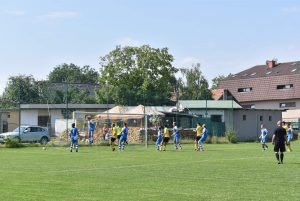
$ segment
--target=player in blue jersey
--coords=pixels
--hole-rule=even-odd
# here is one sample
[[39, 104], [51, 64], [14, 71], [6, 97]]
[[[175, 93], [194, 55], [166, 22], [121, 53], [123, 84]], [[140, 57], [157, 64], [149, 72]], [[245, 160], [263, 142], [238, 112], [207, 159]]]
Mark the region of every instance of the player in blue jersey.
[[124, 151], [125, 145], [125, 144], [127, 141], [128, 130], [127, 123], [124, 123], [124, 126], [121, 131], [121, 136], [119, 142], [119, 150], [120, 150]]
[[75, 123], [72, 123], [72, 127], [70, 131], [70, 152], [72, 152], [73, 147], [74, 143], [76, 147], [76, 152], [78, 152], [78, 137], [79, 133], [78, 128], [75, 127]]
[[176, 151], [180, 146], [180, 149], [182, 149], [182, 147], [180, 143], [180, 135], [178, 131], [178, 129], [176, 123], [177, 122], [173, 122], [173, 128], [174, 142], [175, 147]]
[[288, 149], [289, 152], [292, 151], [291, 146], [291, 142], [293, 138], [293, 131], [291, 125], [289, 124], [287, 132], [287, 142], [286, 142]]
[[268, 149], [268, 147], [266, 143], [266, 137], [268, 133], [268, 130], [263, 126], [265, 125], [261, 124], [261, 134], [259, 138], [261, 139], [261, 141], [262, 149], [264, 150]]
[[162, 143], [163, 137], [163, 128], [160, 126], [158, 130], [158, 137], [156, 143], [157, 150], [161, 150], [160, 149]]
[[204, 151], [203, 148], [202, 143], [203, 145], [203, 143], [206, 139], [208, 135], [208, 131], [205, 124], [203, 124], [202, 127], [202, 134], [200, 140], [198, 142], [198, 150], [200, 151]]
[[89, 144], [90, 146], [94, 141], [94, 135], [95, 125], [93, 120], [91, 118], [88, 122], [88, 130]]

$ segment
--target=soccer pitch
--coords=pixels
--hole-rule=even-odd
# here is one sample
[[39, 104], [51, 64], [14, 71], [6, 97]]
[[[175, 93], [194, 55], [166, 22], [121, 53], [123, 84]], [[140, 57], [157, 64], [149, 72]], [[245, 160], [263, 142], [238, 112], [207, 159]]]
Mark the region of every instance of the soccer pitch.
[[49, 148], [43, 151], [41, 147], [22, 148], [16, 149], [0, 148], [0, 201], [12, 200], [16, 201], [27, 200], [54, 200], [58, 201], [67, 200], [103, 200], [107, 201], [138, 200], [177, 200], [181, 201], [194, 200], [300, 200], [299, 180], [300, 160], [299, 141], [292, 143], [295, 151], [285, 154], [284, 164], [277, 165], [273, 151], [273, 146], [269, 143], [269, 150], [263, 152], [259, 143], [221, 144], [204, 144], [205, 152], [195, 152], [192, 145], [183, 145], [183, 150], [175, 151], [173, 145], [168, 145], [165, 152], [156, 151], [153, 145], [146, 149], [140, 145], [129, 145], [124, 152], [112, 152], [110, 148], [101, 146], [87, 147], [80, 147], [78, 152], [70, 153], [66, 147]]

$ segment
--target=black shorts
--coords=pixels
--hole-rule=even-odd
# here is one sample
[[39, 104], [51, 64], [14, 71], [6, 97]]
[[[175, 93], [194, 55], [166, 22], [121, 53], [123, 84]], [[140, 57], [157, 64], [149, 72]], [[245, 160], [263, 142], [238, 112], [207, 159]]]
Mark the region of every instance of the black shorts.
[[199, 141], [201, 137], [202, 136], [196, 136], [196, 141]]
[[115, 142], [116, 138], [112, 137], [111, 138], [111, 142]]
[[282, 152], [285, 152], [286, 150], [285, 143], [281, 143], [275, 142], [274, 148], [274, 152], [280, 152], [278, 151]]
[[168, 143], [169, 139], [169, 137], [164, 137], [163, 140], [163, 142]]
[[120, 139], [121, 137], [121, 135], [117, 135], [117, 139]]

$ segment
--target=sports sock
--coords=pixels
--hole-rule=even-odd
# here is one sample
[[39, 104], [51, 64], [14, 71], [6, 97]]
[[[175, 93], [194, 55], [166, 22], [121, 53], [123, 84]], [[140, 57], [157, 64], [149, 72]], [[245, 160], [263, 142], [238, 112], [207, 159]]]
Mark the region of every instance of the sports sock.
[[280, 159], [281, 163], [283, 163], [284, 153], [280, 153]]
[[277, 151], [275, 154], [275, 155], [278, 162], [280, 162], [279, 155]]

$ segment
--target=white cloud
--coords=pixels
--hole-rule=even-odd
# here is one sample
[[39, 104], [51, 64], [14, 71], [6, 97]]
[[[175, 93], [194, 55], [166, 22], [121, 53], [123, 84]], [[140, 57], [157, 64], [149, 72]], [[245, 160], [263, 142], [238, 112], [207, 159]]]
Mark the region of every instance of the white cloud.
[[120, 45], [124, 47], [125, 46], [140, 46], [141, 44], [141, 42], [137, 40], [135, 40], [129, 37], [125, 37], [123, 38], [122, 38], [116, 41], [117, 45]]
[[24, 11], [18, 10], [5, 10], [2, 12], [8, 15], [15, 16], [22, 16], [26, 13]]
[[282, 9], [281, 12], [285, 14], [291, 14], [300, 13], [300, 8], [295, 6], [291, 7], [287, 7]]
[[70, 18], [74, 18], [79, 16], [79, 13], [74, 11], [57, 11], [53, 12], [50, 12], [46, 14], [42, 15], [39, 16], [40, 19], [55, 19]]

